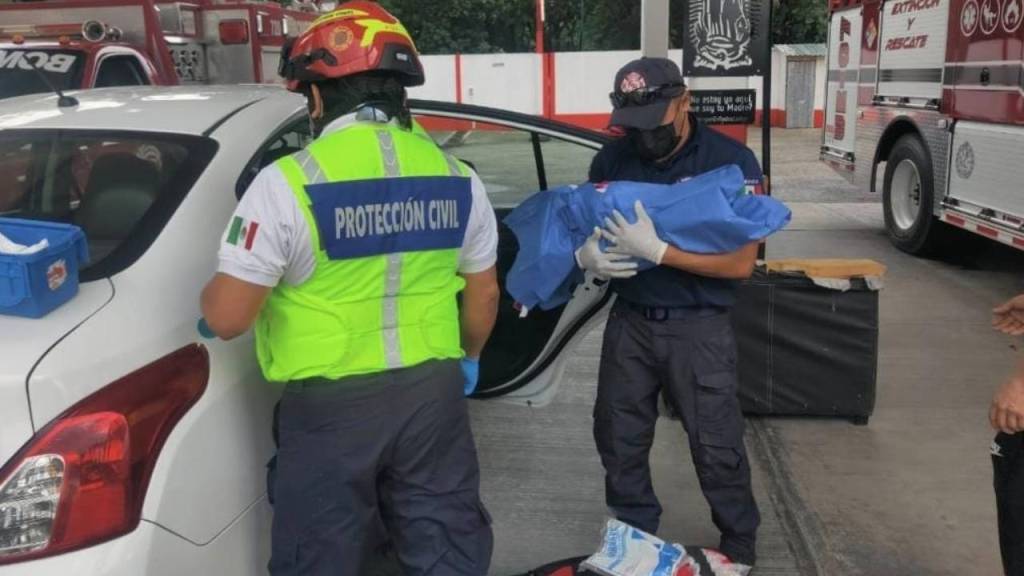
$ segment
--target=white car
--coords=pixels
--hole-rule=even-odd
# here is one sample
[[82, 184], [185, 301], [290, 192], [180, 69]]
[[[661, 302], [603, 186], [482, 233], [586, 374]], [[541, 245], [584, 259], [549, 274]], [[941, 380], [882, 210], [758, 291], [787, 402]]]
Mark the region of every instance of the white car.
[[[93, 260], [82, 272], [78, 297], [39, 320], [0, 315], [0, 575], [247, 575], [266, 572], [272, 510], [266, 497], [265, 467], [274, 450], [270, 420], [280, 390], [260, 377], [251, 335], [227, 342], [202, 338], [197, 329], [200, 290], [215, 270], [218, 245], [238, 198], [261, 167], [300, 148], [311, 138], [302, 99], [281, 89], [266, 87], [104, 89], [77, 93], [78, 106], [58, 108], [56, 96], [15, 98], [0, 102], [0, 216], [73, 222], [85, 230]], [[591, 156], [606, 136], [526, 115], [453, 104], [415, 102], [414, 109], [423, 124], [454, 154], [474, 165], [489, 188], [499, 219], [533, 191], [585, 179]], [[611, 298], [605, 287], [586, 281], [568, 306], [521, 317], [506, 293], [503, 297], [498, 326], [484, 355], [479, 395], [541, 405], [553, 395], [567, 350], [594, 323]], [[508, 229], [502, 226], [499, 263], [501, 278], [511, 265], [518, 246]]]

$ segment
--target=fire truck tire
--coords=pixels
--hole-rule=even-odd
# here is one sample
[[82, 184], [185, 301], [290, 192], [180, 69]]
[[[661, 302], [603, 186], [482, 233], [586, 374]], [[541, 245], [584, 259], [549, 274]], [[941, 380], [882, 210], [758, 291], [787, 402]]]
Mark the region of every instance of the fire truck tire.
[[885, 226], [891, 242], [902, 251], [917, 255], [924, 255], [932, 251], [940, 241], [944, 226], [934, 215], [934, 180], [930, 157], [921, 139], [915, 135], [905, 135], [896, 142], [887, 160], [884, 175], [883, 203]]

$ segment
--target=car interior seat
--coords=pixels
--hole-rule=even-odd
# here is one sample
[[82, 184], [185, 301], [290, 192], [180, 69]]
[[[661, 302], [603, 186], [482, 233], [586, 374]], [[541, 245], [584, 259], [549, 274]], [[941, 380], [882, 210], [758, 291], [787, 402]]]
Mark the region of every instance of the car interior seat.
[[100, 158], [95, 162], [89, 176], [80, 206], [75, 217], [75, 223], [82, 228], [88, 241], [92, 260], [96, 261], [107, 255], [123, 241], [152, 205], [158, 195], [160, 186], [160, 176], [155, 164], [129, 154], [111, 154]]

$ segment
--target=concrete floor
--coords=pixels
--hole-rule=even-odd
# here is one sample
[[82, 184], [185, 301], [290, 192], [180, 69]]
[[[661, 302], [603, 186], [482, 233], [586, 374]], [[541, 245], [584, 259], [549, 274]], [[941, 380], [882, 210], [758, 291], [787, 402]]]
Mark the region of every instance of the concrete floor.
[[[999, 575], [999, 571], [988, 446], [993, 434], [986, 424], [990, 396], [1014, 362], [1013, 340], [993, 333], [988, 325], [991, 306], [1024, 289], [1024, 256], [994, 247], [943, 261], [914, 259], [893, 249], [884, 236], [880, 206], [873, 197], [859, 193], [816, 161], [817, 131], [776, 131], [773, 136], [774, 192], [795, 211], [792, 226], [769, 241], [768, 257], [868, 257], [890, 266], [880, 300], [881, 327], [877, 406], [869, 425], [859, 427], [842, 420], [765, 418], [751, 421], [746, 440], [752, 454], [755, 484], [765, 523], [759, 547], [762, 561], [756, 574], [887, 575]], [[590, 432], [600, 335], [595, 332], [575, 354], [555, 404], [542, 409], [522, 408], [496, 402], [475, 402], [472, 408], [483, 471], [483, 495], [495, 518], [496, 547], [492, 575], [516, 574], [559, 557], [588, 554], [596, 547], [605, 513], [601, 470]], [[686, 443], [677, 422], [661, 421], [652, 458], [656, 487], [666, 509], [661, 536], [687, 544], [710, 545], [718, 541], [691, 467]]]
[[[600, 330], [594, 331], [575, 352], [556, 401], [543, 408], [528, 408], [493, 402], [477, 402], [472, 405], [473, 425], [481, 461], [484, 500], [494, 518], [495, 548], [491, 574], [502, 576], [522, 573], [554, 560], [596, 552], [607, 513], [604, 505], [603, 472], [591, 435], [591, 410], [594, 401], [600, 348]], [[655, 487], [665, 509], [659, 536], [689, 546], [717, 547], [718, 537], [698, 485], [680, 423], [663, 418], [658, 425], [651, 461]], [[761, 575], [782, 575], [799, 574], [799, 561], [790, 549], [788, 534], [772, 502], [767, 467], [757, 458], [752, 463], [755, 492], [763, 517], [759, 546]]]

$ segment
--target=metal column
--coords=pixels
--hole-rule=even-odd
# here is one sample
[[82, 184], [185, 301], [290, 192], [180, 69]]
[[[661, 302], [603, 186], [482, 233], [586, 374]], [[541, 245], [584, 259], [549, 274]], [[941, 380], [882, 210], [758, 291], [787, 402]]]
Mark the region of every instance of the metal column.
[[667, 58], [669, 48], [669, 0], [642, 0], [641, 29], [641, 46], [643, 55], [647, 57], [654, 57]]
[[[763, 188], [765, 194], [771, 196], [772, 192], [771, 169], [771, 123], [772, 61], [771, 52], [773, 44], [771, 36], [774, 0], [766, 0], [764, 24], [766, 36], [765, 40], [766, 59], [762, 79], [762, 153], [761, 166], [764, 177]], [[758, 259], [762, 260], [766, 258], [766, 241], [759, 244]]]

